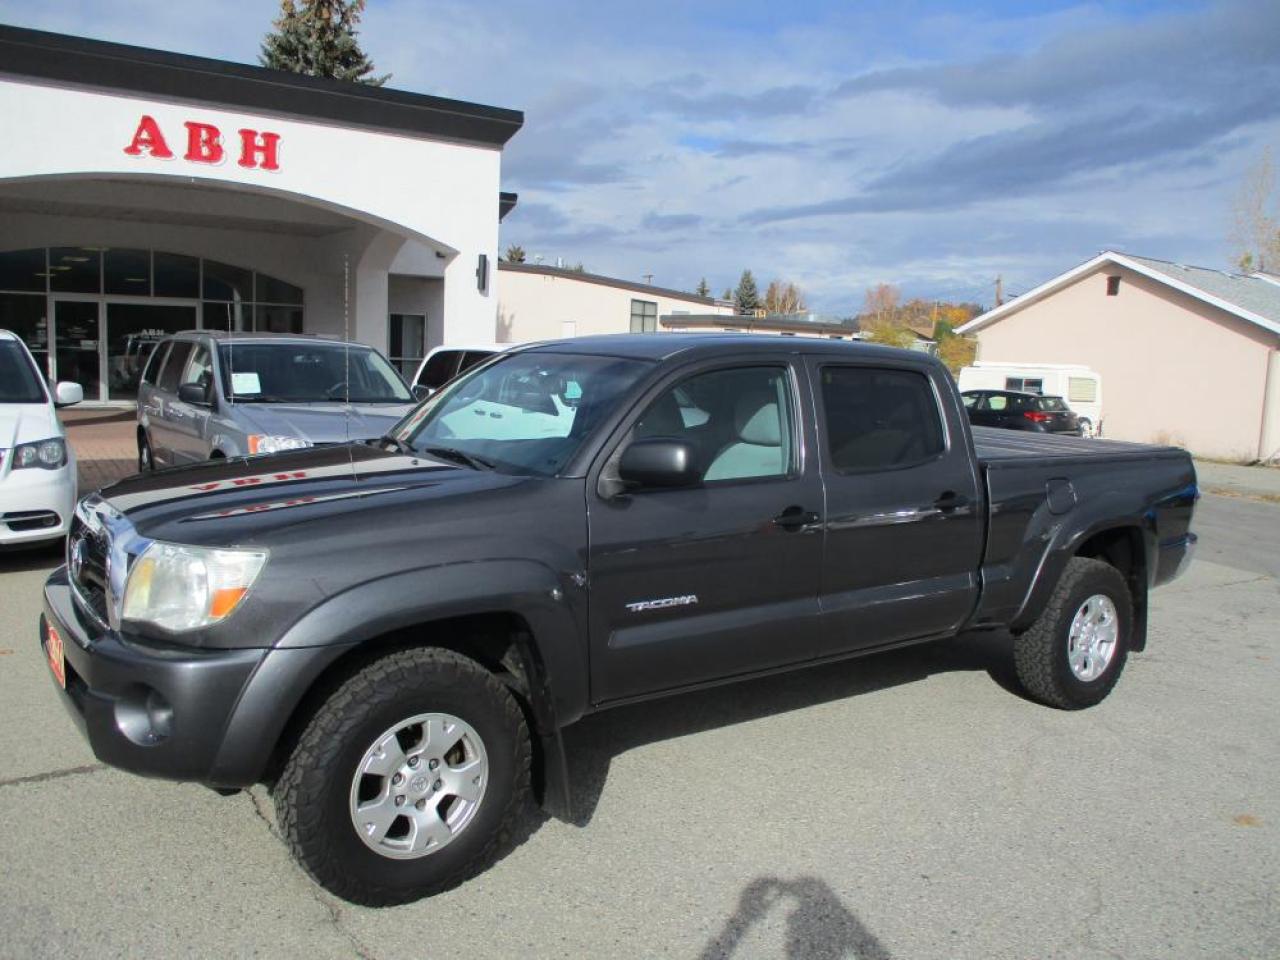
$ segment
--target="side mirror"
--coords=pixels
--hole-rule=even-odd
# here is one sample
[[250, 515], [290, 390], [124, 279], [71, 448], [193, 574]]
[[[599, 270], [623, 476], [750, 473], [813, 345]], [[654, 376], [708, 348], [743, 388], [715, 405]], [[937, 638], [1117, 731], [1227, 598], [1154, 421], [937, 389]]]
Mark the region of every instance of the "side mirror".
[[183, 402], [204, 405], [209, 404], [209, 391], [206, 386], [196, 383], [187, 383], [179, 386], [178, 393], [178, 399]]
[[674, 488], [690, 486], [700, 482], [702, 472], [696, 467], [693, 447], [688, 442], [659, 437], [635, 441], [624, 451], [618, 463], [618, 477], [624, 484], [647, 488]]
[[421, 401], [430, 397], [434, 391], [429, 387], [423, 384], [415, 384], [411, 389], [412, 394], [416, 400]]
[[83, 401], [83, 389], [80, 384], [71, 382], [57, 382], [54, 393], [54, 405], [59, 408], [77, 404]]

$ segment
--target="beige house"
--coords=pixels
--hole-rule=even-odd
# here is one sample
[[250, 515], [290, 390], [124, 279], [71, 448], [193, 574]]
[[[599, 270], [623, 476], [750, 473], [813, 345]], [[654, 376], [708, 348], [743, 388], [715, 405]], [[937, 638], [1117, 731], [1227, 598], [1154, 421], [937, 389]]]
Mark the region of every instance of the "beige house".
[[1104, 383], [1104, 435], [1112, 439], [1176, 443], [1201, 456], [1246, 461], [1280, 459], [1280, 277], [1267, 274], [1241, 275], [1108, 251], [969, 322], [956, 332], [978, 336], [978, 359], [993, 362], [1083, 364], [1098, 372]]
[[498, 305], [496, 340], [502, 343], [517, 343], [598, 334], [657, 331], [659, 316], [682, 313], [733, 313], [733, 306], [729, 302], [678, 291], [554, 266], [499, 262]]

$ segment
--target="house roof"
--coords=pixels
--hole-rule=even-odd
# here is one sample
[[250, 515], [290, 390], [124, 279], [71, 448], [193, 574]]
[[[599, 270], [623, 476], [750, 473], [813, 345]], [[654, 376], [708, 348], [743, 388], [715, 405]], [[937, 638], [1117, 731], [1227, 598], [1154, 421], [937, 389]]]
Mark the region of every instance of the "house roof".
[[1280, 336], [1280, 277], [1262, 273], [1239, 274], [1110, 251], [1105, 251], [1096, 257], [1054, 278], [1026, 293], [973, 319], [955, 330], [962, 334], [974, 333], [1028, 305], [1044, 298], [1108, 264], [1124, 267], [1239, 317]]
[[10, 26], [0, 24], [0, 75], [212, 104], [423, 137], [454, 140], [501, 148], [523, 125], [522, 112], [357, 83], [301, 75], [244, 64]]

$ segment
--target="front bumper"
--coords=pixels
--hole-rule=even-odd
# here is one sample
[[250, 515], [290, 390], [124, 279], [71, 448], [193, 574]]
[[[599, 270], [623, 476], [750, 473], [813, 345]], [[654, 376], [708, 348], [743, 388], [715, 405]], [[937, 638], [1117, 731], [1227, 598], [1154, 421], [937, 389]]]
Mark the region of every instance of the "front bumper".
[[17, 470], [9, 469], [8, 464], [0, 464], [0, 546], [6, 547], [41, 543], [66, 537], [75, 507], [77, 490], [75, 460], [70, 458], [68, 464], [56, 470], [34, 468]]
[[46, 648], [50, 623], [57, 629], [63, 641], [67, 681], [65, 691], [50, 676], [59, 697], [100, 761], [135, 773], [170, 779], [209, 782], [228, 724], [245, 687], [270, 651], [263, 649], [213, 650], [179, 650], [140, 642], [112, 632], [101, 632], [78, 610], [64, 568], [58, 568], [46, 583], [40, 629], [41, 648]]

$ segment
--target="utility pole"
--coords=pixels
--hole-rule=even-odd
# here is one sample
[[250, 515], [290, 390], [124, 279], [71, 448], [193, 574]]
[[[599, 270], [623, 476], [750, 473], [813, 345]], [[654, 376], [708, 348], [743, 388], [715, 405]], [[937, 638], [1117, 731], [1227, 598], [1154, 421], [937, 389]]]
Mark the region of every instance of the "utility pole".
[[1003, 294], [1002, 275], [998, 275], [995, 281], [995, 306], [1000, 306], [1003, 302]]
[[651, 273], [647, 273], [643, 275], [646, 281], [646, 285], [652, 285], [652, 280], [654, 275]]

